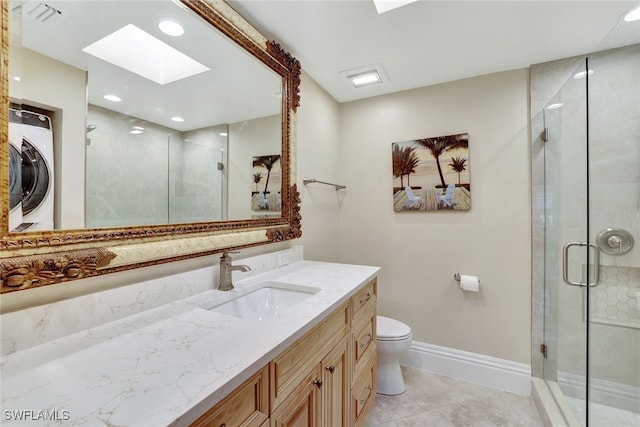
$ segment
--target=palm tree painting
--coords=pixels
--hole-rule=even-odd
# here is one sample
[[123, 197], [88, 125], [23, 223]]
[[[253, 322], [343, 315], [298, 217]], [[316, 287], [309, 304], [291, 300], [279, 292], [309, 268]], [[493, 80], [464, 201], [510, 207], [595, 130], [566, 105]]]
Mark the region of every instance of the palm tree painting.
[[469, 144], [469, 137], [467, 133], [430, 137], [392, 143], [393, 202], [395, 211], [469, 210], [471, 205], [471, 198]]
[[255, 183], [256, 187], [256, 194], [258, 191], [258, 185], [262, 180], [262, 176], [261, 172], [258, 172], [253, 174], [253, 182]]
[[453, 170], [457, 172], [458, 176], [458, 182], [459, 186], [461, 184], [460, 179], [460, 174], [464, 171], [466, 170], [466, 163], [467, 159], [458, 156], [454, 158], [452, 156], [451, 160], [451, 164], [450, 162], [449, 165]]
[[[252, 191], [251, 200], [252, 210], [274, 210], [279, 211], [281, 203], [280, 197], [281, 181], [281, 157], [278, 153], [277, 155], [266, 155], [254, 156], [252, 159], [252, 183], [255, 187], [255, 191]], [[259, 186], [263, 181], [265, 186]]]
[[410, 174], [415, 172], [415, 169], [419, 162], [419, 160], [415, 152], [416, 148], [408, 146], [401, 147], [397, 144], [394, 143], [392, 156], [393, 164], [393, 171], [394, 177], [399, 177], [401, 181], [401, 187], [404, 187], [404, 176], [407, 175], [407, 185], [410, 186]]

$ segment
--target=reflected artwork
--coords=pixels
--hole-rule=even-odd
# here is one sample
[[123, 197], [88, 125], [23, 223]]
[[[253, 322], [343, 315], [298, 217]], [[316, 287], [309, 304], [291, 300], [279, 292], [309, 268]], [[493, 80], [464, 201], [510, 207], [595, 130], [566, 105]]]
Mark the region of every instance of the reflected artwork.
[[254, 156], [252, 162], [252, 184], [251, 205], [253, 211], [281, 211], [281, 195], [280, 191], [281, 187], [281, 154]]
[[469, 210], [471, 206], [471, 199], [469, 145], [469, 133], [458, 134], [426, 138], [392, 143], [393, 193], [394, 212], [408, 211]]

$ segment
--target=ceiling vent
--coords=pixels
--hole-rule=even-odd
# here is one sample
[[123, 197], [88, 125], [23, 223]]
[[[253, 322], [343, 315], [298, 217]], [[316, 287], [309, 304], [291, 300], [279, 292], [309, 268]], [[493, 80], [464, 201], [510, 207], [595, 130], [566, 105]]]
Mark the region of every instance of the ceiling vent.
[[33, 21], [47, 26], [48, 27], [54, 27], [61, 23], [69, 17], [68, 13], [58, 8], [51, 6], [45, 2], [35, 0], [33, 1], [28, 1], [21, 5], [14, 8], [14, 12], [21, 14], [25, 20]]

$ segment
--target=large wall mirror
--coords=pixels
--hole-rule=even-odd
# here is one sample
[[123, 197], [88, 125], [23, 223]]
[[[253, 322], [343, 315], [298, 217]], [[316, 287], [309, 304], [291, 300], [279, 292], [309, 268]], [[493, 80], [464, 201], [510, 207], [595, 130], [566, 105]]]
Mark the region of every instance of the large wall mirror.
[[99, 274], [299, 237], [300, 219], [292, 156], [295, 133], [295, 113], [299, 100], [300, 64], [274, 42], [270, 42], [221, 0], [61, 1], [10, 0], [2, 3], [2, 159], [0, 165], [2, 180], [2, 237], [0, 255], [3, 293]]

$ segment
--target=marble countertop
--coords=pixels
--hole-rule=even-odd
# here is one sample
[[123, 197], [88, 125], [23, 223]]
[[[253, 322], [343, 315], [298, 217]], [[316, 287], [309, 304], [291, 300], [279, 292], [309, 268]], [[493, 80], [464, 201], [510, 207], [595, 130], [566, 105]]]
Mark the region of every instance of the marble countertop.
[[[226, 292], [211, 290], [2, 357], [2, 425], [137, 426], [183, 426], [191, 423], [322, 320], [377, 274], [378, 267], [303, 261], [235, 282], [236, 289]], [[277, 316], [258, 321], [243, 319], [207, 310], [213, 306], [259, 287], [261, 282], [271, 281], [315, 287], [321, 290], [291, 308], [282, 310]]]

